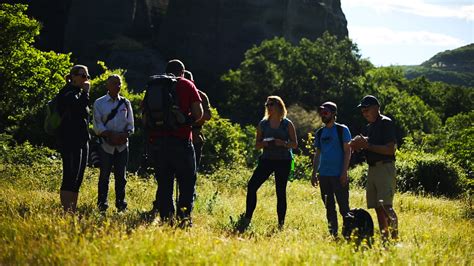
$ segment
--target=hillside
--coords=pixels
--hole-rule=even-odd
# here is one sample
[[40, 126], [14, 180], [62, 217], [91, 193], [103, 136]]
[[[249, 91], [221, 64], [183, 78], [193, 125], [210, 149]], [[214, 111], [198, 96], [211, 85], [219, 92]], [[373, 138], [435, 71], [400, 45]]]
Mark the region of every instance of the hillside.
[[407, 78], [412, 79], [420, 76], [424, 76], [431, 81], [440, 81], [456, 85], [461, 85], [470, 87], [474, 87], [474, 44], [470, 44], [453, 50], [448, 50], [437, 54], [428, 60], [417, 66], [403, 66], [404, 71]]

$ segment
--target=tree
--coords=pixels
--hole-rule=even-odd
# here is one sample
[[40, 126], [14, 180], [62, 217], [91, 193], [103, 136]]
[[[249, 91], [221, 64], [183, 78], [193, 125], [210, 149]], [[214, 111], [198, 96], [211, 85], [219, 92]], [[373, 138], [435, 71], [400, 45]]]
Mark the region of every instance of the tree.
[[32, 46], [35, 37], [39, 35], [40, 25], [36, 20], [29, 18], [24, 14], [27, 9], [27, 5], [18, 5], [1, 4], [0, 9], [0, 84], [0, 92], [0, 129], [14, 136], [16, 140], [23, 141], [28, 139], [34, 143], [41, 143], [45, 141], [42, 133], [43, 109], [46, 103], [57, 92], [64, 83], [64, 77], [72, 65], [69, 54], [58, 54], [54, 52], [46, 52], [40, 51]]
[[[294, 46], [282, 38], [263, 41], [259, 46], [255, 46], [246, 52], [244, 60], [236, 70], [231, 70], [220, 78], [227, 93], [227, 102], [224, 106], [223, 112], [238, 122], [256, 124], [263, 115], [263, 103], [268, 95], [280, 95], [288, 106], [297, 104], [306, 110], [314, 110], [321, 102], [330, 100], [340, 104], [339, 116], [344, 120], [354, 116], [353, 108], [344, 108], [348, 106], [352, 107], [357, 100], [361, 97], [358, 79], [373, 66], [368, 62], [360, 59], [357, 46], [348, 39], [339, 39], [325, 32], [322, 37], [314, 41], [302, 39], [298, 45]], [[245, 107], [245, 112], [240, 111]]]

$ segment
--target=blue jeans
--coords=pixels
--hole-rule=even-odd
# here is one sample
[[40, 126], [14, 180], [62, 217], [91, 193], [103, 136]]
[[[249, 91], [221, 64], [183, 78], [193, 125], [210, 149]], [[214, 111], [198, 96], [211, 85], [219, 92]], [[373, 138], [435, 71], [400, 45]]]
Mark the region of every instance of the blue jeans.
[[127, 203], [125, 199], [125, 187], [127, 182], [126, 177], [126, 169], [128, 161], [128, 156], [129, 152], [128, 147], [120, 153], [116, 149], [113, 155], [105, 152], [100, 146], [99, 151], [101, 162], [100, 172], [98, 186], [98, 206], [100, 210], [105, 211], [108, 207], [108, 192], [110, 175], [113, 166], [114, 172], [115, 183], [116, 203], [116, 208], [119, 210], [123, 210], [127, 208]]
[[193, 207], [195, 191], [196, 177], [195, 151], [192, 142], [189, 140], [180, 139], [175, 137], [160, 137], [150, 147], [155, 165], [155, 177], [158, 184], [158, 188], [156, 194], [156, 199], [154, 203], [154, 208], [159, 210], [160, 215], [162, 219], [168, 219], [174, 216], [175, 210], [173, 200], [173, 192], [174, 178], [176, 177], [179, 190], [179, 195], [177, 203], [177, 214], [178, 218], [190, 218]]

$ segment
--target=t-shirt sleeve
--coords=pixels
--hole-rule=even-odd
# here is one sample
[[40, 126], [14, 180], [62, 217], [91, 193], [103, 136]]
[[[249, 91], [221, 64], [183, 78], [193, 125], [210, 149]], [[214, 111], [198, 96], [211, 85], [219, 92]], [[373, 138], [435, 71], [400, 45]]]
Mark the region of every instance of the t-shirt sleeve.
[[391, 142], [395, 142], [396, 144], [396, 140], [395, 127], [393, 121], [389, 120], [384, 120], [383, 127], [383, 141], [385, 144]]
[[188, 83], [192, 86], [191, 87], [189, 91], [190, 101], [191, 103], [198, 102], [202, 102], [202, 100], [196, 87], [192, 82], [190, 82]]
[[320, 139], [319, 137], [318, 139], [318, 131], [321, 130], [321, 135], [322, 133], [322, 129], [318, 129], [320, 130], [316, 130], [314, 136], [315, 136], [313, 144], [314, 147], [319, 149], [321, 148]]
[[350, 131], [348, 127], [343, 127], [343, 143], [351, 142], [349, 141], [352, 139]]

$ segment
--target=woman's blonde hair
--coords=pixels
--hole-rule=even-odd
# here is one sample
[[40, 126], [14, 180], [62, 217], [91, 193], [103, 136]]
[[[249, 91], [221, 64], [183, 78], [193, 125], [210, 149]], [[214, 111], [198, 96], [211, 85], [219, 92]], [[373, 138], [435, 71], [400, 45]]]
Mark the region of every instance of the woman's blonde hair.
[[[278, 107], [279, 118], [282, 119], [286, 118], [287, 114], [287, 110], [284, 101], [280, 98], [282, 97], [272, 95], [267, 97], [266, 103], [272, 102], [276, 104]], [[268, 107], [266, 105], [264, 119], [268, 119], [270, 115], [269, 115], [268, 111]]]
[[72, 81], [72, 75], [77, 75], [82, 68], [86, 73], [88, 73], [88, 69], [87, 66], [83, 65], [75, 65], [71, 68], [70, 72], [65, 78], [68, 83]]

